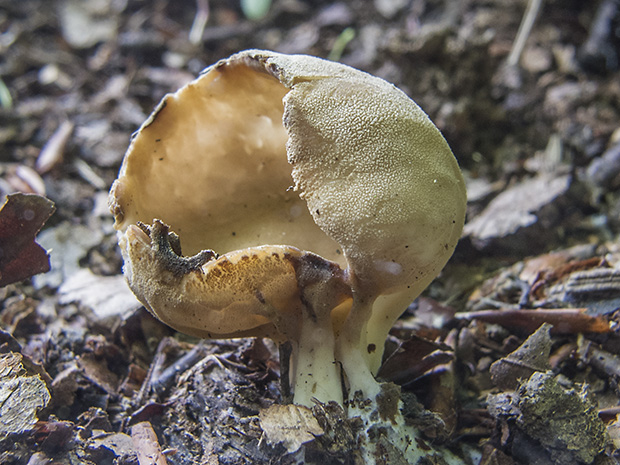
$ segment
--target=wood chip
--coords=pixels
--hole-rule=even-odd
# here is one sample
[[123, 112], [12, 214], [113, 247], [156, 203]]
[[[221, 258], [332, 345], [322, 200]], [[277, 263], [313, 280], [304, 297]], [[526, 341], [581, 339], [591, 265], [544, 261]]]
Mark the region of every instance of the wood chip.
[[0, 438], [12, 433], [21, 433], [31, 430], [38, 420], [38, 411], [47, 406], [50, 401], [51, 396], [44, 381], [38, 373], [32, 377], [23, 363], [23, 355], [11, 352], [7, 354], [0, 354]]
[[131, 437], [138, 456], [139, 465], [167, 465], [167, 461], [162, 451], [155, 433], [150, 423], [148, 422], [141, 422], [131, 426]]
[[37, 172], [41, 174], [46, 173], [62, 161], [66, 145], [72, 133], [74, 126], [70, 121], [64, 121], [58, 128], [43, 147], [36, 161], [35, 166]]

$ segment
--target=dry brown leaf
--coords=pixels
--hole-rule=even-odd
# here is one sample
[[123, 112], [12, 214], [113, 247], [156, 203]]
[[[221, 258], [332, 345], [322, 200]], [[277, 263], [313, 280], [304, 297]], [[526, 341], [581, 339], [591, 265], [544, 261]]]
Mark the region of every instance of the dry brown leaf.
[[156, 435], [150, 423], [148, 422], [141, 422], [131, 426], [131, 437], [138, 456], [138, 461], [140, 465], [167, 465], [167, 461], [162, 451]]
[[310, 409], [300, 405], [289, 404], [287, 405], [274, 405], [261, 411], [259, 415], [260, 423], [266, 438], [270, 444], [281, 444], [291, 453], [296, 451], [305, 443], [313, 440], [317, 436], [322, 435], [324, 432]]
[[549, 358], [551, 347], [550, 331], [551, 325], [545, 323], [534, 333], [518, 348], [513, 352], [492, 364], [490, 368], [491, 377], [495, 385], [503, 389], [517, 389], [520, 380], [527, 379], [536, 371], [545, 372], [550, 369]]
[[116, 395], [118, 390], [119, 383], [118, 376], [111, 372], [107, 367], [105, 361], [99, 360], [91, 353], [85, 353], [78, 358], [77, 363], [83, 374], [86, 378], [109, 394], [112, 395]]
[[534, 240], [540, 239], [539, 235], [550, 231], [539, 223], [548, 223], [551, 218], [546, 218], [545, 209], [554, 206], [563, 196], [567, 195], [571, 185], [571, 177], [567, 175], [560, 176], [554, 175], [541, 175], [535, 178], [528, 179], [508, 188], [489, 203], [485, 210], [468, 222], [464, 229], [464, 235], [469, 236], [478, 248], [483, 248], [494, 240], [511, 237], [510, 243], [505, 244], [512, 249], [531, 250], [540, 246], [527, 238], [524, 234], [516, 235], [527, 230], [534, 230], [534, 225], [540, 228], [534, 236]]
[[378, 376], [381, 378], [400, 384], [410, 383], [428, 371], [442, 364], [448, 363], [454, 359], [453, 351], [449, 346], [422, 338], [414, 335], [409, 340], [403, 341], [394, 353], [390, 355], [381, 367]]
[[0, 212], [0, 286], [4, 286], [30, 277], [36, 274], [46, 272], [50, 270], [49, 257], [46, 251], [34, 241], [34, 237], [56, 209], [52, 201], [35, 194], [26, 194], [19, 193], [9, 195]]

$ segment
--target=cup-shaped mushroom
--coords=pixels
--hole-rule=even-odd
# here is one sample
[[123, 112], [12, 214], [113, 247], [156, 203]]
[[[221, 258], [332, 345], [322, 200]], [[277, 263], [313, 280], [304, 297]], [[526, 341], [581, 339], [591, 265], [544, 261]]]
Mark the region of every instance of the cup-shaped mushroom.
[[[436, 276], [452, 254], [463, 227], [466, 198], [464, 182], [457, 163], [442, 135], [420, 108], [402, 92], [385, 81], [349, 67], [314, 57], [248, 50], [221, 61], [174, 94], [166, 96], [148, 120], [134, 136], [110, 196], [130, 287], [154, 314], [177, 329], [194, 334], [224, 336], [257, 334], [289, 339], [304, 350], [294, 350], [293, 363], [302, 366], [300, 353], [321, 346], [321, 337], [331, 340], [320, 352], [330, 352], [326, 364], [339, 360], [353, 389], [360, 384], [351, 372], [361, 365], [366, 376], [377, 371], [387, 332], [404, 309]], [[253, 314], [254, 326], [217, 331], [202, 326], [211, 317], [170, 319], [170, 308], [182, 316], [189, 302], [202, 302], [189, 313], [198, 314], [200, 305], [208, 307], [206, 302], [242, 294], [256, 297], [234, 307], [221, 306], [220, 311], [232, 315]], [[146, 267], [138, 263], [145, 254], [161, 262], [161, 249], [190, 265], [176, 269], [195, 277], [175, 282], [177, 289], [164, 292], [153, 274], [162, 264]], [[194, 296], [205, 289], [191, 282], [224, 279], [214, 276], [219, 263], [231, 263], [229, 272], [249, 274], [236, 284], [209, 288], [208, 292], [223, 295], [206, 299]], [[308, 334], [280, 316], [293, 314], [314, 321], [319, 329]], [[160, 233], [157, 221], [152, 227], [134, 225], [152, 222], [160, 219], [175, 232], [189, 258], [181, 258], [176, 236]], [[269, 256], [282, 258], [273, 277], [262, 262]], [[296, 399], [308, 404], [312, 390], [299, 395], [301, 383], [295, 380]], [[237, 266], [243, 256], [256, 257], [255, 268]], [[172, 247], [160, 247], [164, 235]], [[202, 250], [209, 248], [222, 255], [218, 257]]]

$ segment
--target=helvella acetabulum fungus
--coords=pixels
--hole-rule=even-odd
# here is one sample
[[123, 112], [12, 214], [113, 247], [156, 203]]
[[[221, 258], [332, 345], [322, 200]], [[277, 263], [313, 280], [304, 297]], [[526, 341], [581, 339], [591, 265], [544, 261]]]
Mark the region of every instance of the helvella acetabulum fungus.
[[191, 335], [213, 338], [256, 336], [292, 342], [291, 377], [295, 404], [312, 405], [313, 399], [344, 403], [355, 394], [372, 400], [381, 390], [374, 377], [379, 367], [385, 339], [396, 319], [436, 276], [452, 254], [463, 228], [466, 200], [465, 185], [457, 163], [442, 135], [420, 108], [400, 90], [385, 81], [349, 67], [314, 57], [248, 50], [218, 62], [176, 93], [167, 96], [134, 136], [109, 197], [124, 261], [124, 272], [131, 289], [148, 310], [169, 326]]

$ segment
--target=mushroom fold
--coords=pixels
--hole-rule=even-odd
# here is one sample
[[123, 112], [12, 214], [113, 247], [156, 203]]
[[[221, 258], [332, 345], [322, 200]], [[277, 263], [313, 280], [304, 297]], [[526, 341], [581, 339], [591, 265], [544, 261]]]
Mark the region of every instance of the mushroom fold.
[[[291, 375], [296, 403], [311, 405], [313, 398], [342, 402], [356, 393], [372, 398], [380, 391], [373, 377], [379, 368], [384, 342], [393, 323], [441, 270], [453, 252], [464, 224], [466, 193], [461, 171], [445, 140], [423, 111], [405, 94], [387, 82], [344, 65], [304, 55], [286, 55], [251, 49], [227, 58], [206, 69], [197, 79], [165, 98], [133, 138], [109, 197], [125, 265], [123, 271], [132, 290], [149, 311], [168, 325], [187, 334], [218, 338], [256, 336], [292, 341]], [[342, 393], [343, 380], [350, 393]], [[181, 244], [189, 256], [182, 257]]]

